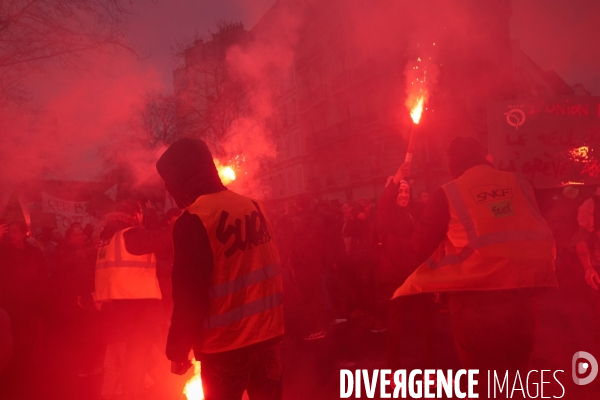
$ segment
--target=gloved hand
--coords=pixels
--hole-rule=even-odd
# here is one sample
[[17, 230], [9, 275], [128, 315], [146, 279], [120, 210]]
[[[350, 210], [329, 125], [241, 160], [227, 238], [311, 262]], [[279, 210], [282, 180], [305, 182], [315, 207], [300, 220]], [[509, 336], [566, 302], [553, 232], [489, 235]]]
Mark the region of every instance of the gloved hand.
[[192, 367], [192, 363], [188, 360], [184, 361], [186, 362], [181, 362], [171, 361], [171, 372], [177, 375], [183, 375]]

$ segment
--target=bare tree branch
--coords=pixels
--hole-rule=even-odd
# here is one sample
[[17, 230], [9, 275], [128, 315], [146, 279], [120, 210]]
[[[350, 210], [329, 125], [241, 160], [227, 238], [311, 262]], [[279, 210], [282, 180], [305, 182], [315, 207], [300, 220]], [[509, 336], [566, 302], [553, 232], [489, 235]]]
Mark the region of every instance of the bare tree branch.
[[0, 80], [0, 88], [14, 87], [32, 71], [44, 69], [48, 62], [56, 62], [76, 68], [87, 66], [86, 61], [93, 52], [109, 48], [135, 52], [126, 38], [128, 10], [132, 0], [0, 0]]
[[219, 144], [224, 142], [230, 130], [231, 125], [235, 119], [242, 116], [241, 104], [244, 100], [244, 85], [237, 79], [231, 76], [228, 70], [229, 66], [226, 57], [226, 53], [231, 45], [240, 45], [246, 38], [242, 25], [224, 21], [220, 21], [217, 25], [217, 31], [211, 34], [210, 38], [201, 39], [195, 38], [180, 41], [176, 48], [175, 57], [183, 62], [183, 66], [176, 73], [175, 91], [177, 99], [177, 114], [179, 119], [186, 122], [179, 128], [179, 135], [184, 136], [199, 137], [214, 145], [216, 152], [220, 148]]

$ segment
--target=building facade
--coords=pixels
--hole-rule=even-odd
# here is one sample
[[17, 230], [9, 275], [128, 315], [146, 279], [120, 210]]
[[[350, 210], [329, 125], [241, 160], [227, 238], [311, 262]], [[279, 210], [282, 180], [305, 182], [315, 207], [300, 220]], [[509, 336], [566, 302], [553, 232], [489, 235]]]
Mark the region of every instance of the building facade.
[[273, 74], [272, 97], [277, 116], [270, 126], [273, 140], [277, 147], [277, 157], [264, 165], [260, 174], [269, 187], [268, 196], [272, 201], [285, 202], [304, 192], [325, 199], [351, 200], [363, 197], [378, 199], [388, 179], [404, 160], [408, 138], [413, 126], [404, 103], [407, 93], [407, 69], [415, 67], [426, 56], [434, 66], [435, 76], [429, 87], [429, 101], [421, 123], [416, 129], [418, 135], [416, 152], [413, 162], [414, 191], [432, 190], [448, 180], [445, 151], [451, 139], [458, 135], [474, 136], [487, 143], [487, 103], [528, 95], [540, 95], [571, 89], [555, 74], [544, 72], [522, 53], [510, 38], [509, 25], [511, 9], [509, 0], [468, 0], [451, 6], [440, 0], [425, 0], [417, 4], [387, 0], [332, 0], [325, 2], [294, 0], [279, 0], [249, 33], [240, 25], [220, 33], [209, 42], [198, 42], [186, 55], [186, 67], [175, 72], [176, 87], [190, 87], [190, 65], [213, 55], [223, 55], [221, 47], [246, 38], [281, 23], [277, 9], [292, 7], [301, 11], [301, 22], [296, 30], [297, 39], [293, 45], [294, 60], [291, 66]]

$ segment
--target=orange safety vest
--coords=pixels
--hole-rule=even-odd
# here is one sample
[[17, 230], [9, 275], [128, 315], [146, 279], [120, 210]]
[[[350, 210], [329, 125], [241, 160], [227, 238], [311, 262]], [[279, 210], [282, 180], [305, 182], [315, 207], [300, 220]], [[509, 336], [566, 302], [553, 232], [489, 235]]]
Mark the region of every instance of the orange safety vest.
[[95, 293], [96, 299], [102, 301], [128, 299], [162, 299], [161, 293], [156, 273], [156, 262], [153, 254], [139, 255], [133, 255], [126, 250], [123, 234], [132, 228], [128, 228], [115, 233], [108, 244], [99, 248], [97, 257], [95, 273]]
[[393, 297], [426, 292], [440, 292], [508, 289], [542, 287], [556, 287], [557, 283], [554, 268], [555, 249], [552, 233], [540, 213], [535, 200], [533, 189], [527, 180], [512, 173], [497, 170], [489, 166], [481, 165], [470, 168], [460, 177], [442, 186], [447, 197], [451, 216], [447, 235], [433, 255], [413, 273], [395, 293]]
[[200, 351], [204, 353], [216, 353], [237, 349], [274, 338], [284, 333], [282, 295], [283, 286], [279, 266], [280, 258], [274, 238], [272, 228], [256, 201], [227, 190], [220, 192], [201, 196], [187, 210], [200, 218], [207, 231], [212, 251], [214, 263], [209, 293], [210, 299], [209, 312], [205, 320]]

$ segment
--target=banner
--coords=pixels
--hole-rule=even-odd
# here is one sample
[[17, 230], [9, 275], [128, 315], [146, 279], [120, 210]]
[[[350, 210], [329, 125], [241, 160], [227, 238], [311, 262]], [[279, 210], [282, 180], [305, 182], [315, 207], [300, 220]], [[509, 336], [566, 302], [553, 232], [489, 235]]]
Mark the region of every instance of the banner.
[[541, 100], [526, 100], [490, 104], [488, 108], [488, 138], [490, 154], [494, 157], [494, 163], [499, 169], [519, 173], [530, 179], [535, 188], [547, 188], [558, 187], [570, 184], [600, 184], [600, 97], [584, 96], [564, 96]]
[[64, 234], [65, 230], [73, 223], [79, 223], [84, 227], [89, 223], [94, 224], [98, 222], [87, 213], [87, 207], [90, 201], [84, 201], [78, 202], [61, 199], [43, 192], [42, 193], [42, 211], [45, 213], [53, 213], [56, 217], [56, 227]]

